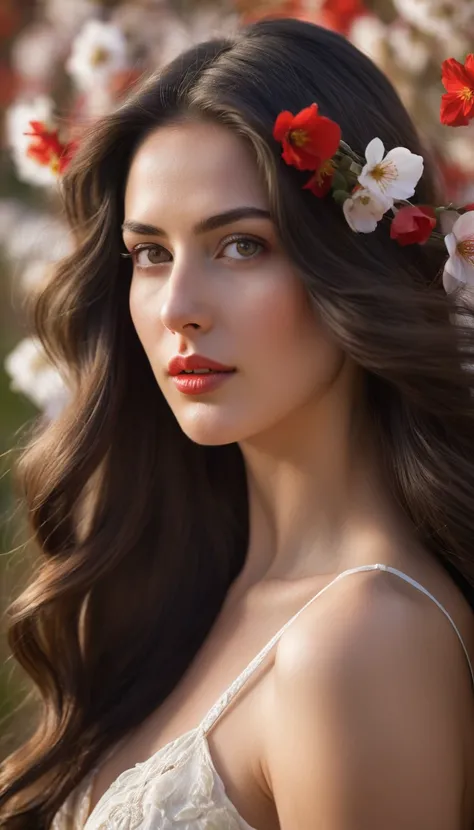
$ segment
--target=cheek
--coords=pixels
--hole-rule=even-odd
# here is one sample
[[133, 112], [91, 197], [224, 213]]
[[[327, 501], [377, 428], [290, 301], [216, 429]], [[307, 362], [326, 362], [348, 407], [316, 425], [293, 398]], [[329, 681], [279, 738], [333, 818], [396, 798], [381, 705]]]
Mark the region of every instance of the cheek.
[[258, 357], [258, 363], [271, 384], [277, 379], [285, 378], [285, 386], [287, 390], [314, 385], [324, 384], [330, 381], [340, 364], [341, 352], [320, 323], [303, 284], [295, 275], [289, 279], [287, 274], [285, 279], [280, 282], [276, 280], [272, 291], [265, 297], [264, 301], [254, 305], [252, 312], [247, 322], [248, 342], [248, 350]]
[[145, 288], [145, 283], [140, 284], [132, 279], [129, 296], [129, 307], [131, 318], [139, 339], [146, 353], [150, 357], [149, 350], [151, 333], [154, 331], [154, 342], [156, 342], [156, 321], [153, 325], [153, 302], [151, 298], [147, 296]]

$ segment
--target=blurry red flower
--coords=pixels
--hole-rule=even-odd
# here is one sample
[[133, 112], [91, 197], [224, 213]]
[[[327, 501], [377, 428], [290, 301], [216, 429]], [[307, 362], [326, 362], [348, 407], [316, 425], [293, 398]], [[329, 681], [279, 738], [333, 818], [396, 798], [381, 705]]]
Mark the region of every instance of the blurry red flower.
[[309, 190], [316, 196], [322, 198], [328, 193], [331, 187], [334, 175], [335, 168], [332, 160], [328, 160], [318, 169], [317, 169], [303, 188]]
[[451, 126], [466, 126], [474, 116], [474, 54], [470, 54], [466, 58], [464, 65], [452, 57], [442, 62], [442, 82], [447, 92], [442, 95], [440, 115], [441, 123]]
[[327, 27], [339, 32], [344, 35], [347, 35], [354, 21], [362, 15], [368, 12], [363, 0], [324, 0], [321, 10], [322, 16], [322, 21]]
[[322, 164], [333, 156], [338, 148], [341, 137], [341, 129], [337, 123], [319, 114], [317, 104], [313, 103], [312, 105], [301, 110], [296, 116], [288, 111], [281, 112], [277, 118], [274, 126], [273, 135], [276, 140], [282, 143], [283, 148], [282, 157], [286, 163], [300, 170], [317, 170]]
[[391, 224], [390, 233], [391, 238], [396, 240], [399, 244], [403, 246], [416, 243], [422, 244], [427, 241], [436, 225], [437, 221], [435, 212], [430, 206], [407, 206], [400, 209], [395, 216]]
[[27, 150], [27, 155], [41, 165], [48, 166], [56, 173], [60, 175], [64, 172], [70, 162], [77, 145], [76, 141], [65, 143], [61, 142], [58, 136], [58, 130], [51, 130], [47, 128], [43, 122], [35, 121], [30, 121], [31, 132], [25, 132], [25, 135], [31, 136], [33, 140], [29, 144]]
[[296, 17], [304, 16], [304, 0], [256, 0], [236, 0], [237, 11], [241, 14], [243, 23], [251, 23], [263, 18]]

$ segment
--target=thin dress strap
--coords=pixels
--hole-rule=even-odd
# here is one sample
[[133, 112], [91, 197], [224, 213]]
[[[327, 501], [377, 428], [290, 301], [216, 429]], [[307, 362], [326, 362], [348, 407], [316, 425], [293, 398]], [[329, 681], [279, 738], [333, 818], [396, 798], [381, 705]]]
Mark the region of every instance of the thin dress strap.
[[467, 650], [460, 633], [453, 619], [439, 601], [426, 589], [419, 583], [404, 573], [388, 565], [377, 563], [357, 567], [343, 571], [314, 596], [293, 616], [284, 624], [229, 687], [207, 713], [197, 728], [206, 735], [249, 678], [262, 663], [267, 655], [286, 630], [308, 606], [339, 580], [354, 573], [373, 570], [381, 570], [392, 573], [407, 582], [430, 598], [444, 614], [451, 624], [463, 648], [470, 670], [472, 682], [474, 687], [474, 670]]

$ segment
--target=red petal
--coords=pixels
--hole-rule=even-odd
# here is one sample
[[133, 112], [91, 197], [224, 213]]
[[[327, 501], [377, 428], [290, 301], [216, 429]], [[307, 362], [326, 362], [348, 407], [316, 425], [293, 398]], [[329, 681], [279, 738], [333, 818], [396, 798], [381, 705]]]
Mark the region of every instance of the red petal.
[[474, 53], [470, 53], [466, 58], [465, 63], [465, 69], [467, 74], [470, 79], [470, 86], [474, 89]]
[[434, 210], [429, 206], [407, 206], [399, 210], [392, 221], [390, 231], [390, 237], [398, 242], [402, 246], [410, 244], [424, 244], [428, 239], [437, 222]]
[[454, 58], [450, 58], [443, 61], [442, 68], [442, 82], [448, 92], [456, 92], [466, 87], [470, 87], [472, 83], [472, 79], [462, 64]]
[[304, 148], [305, 152], [318, 157], [319, 159], [326, 160], [332, 157], [338, 149], [341, 136], [341, 130], [339, 125], [327, 117], [319, 115], [317, 104], [313, 103], [310, 107], [303, 109], [295, 118], [292, 125], [292, 129], [298, 129], [305, 130], [308, 134], [308, 141]]
[[278, 116], [275, 122], [273, 133], [273, 137], [278, 141], [283, 141], [292, 125], [294, 118], [293, 114], [288, 111], [282, 111]]
[[443, 124], [454, 127], [459, 126], [466, 126], [469, 122], [469, 120], [464, 113], [464, 101], [460, 98], [458, 94], [452, 93], [444, 93], [441, 99], [440, 120]]
[[308, 189], [316, 196], [320, 198], [324, 197], [330, 191], [334, 175], [334, 167], [331, 167], [326, 170], [322, 169], [315, 171], [315, 172], [304, 186], [303, 189]]

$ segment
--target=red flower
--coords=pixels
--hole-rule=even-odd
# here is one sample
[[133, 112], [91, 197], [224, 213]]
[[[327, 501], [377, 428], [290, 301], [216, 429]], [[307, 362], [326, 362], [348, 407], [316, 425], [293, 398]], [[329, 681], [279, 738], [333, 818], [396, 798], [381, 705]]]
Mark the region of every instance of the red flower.
[[399, 209], [391, 224], [390, 236], [403, 246], [416, 243], [422, 244], [427, 241], [436, 225], [437, 221], [435, 212], [430, 206], [407, 206]]
[[364, 4], [363, 0], [324, 0], [321, 11], [323, 24], [327, 27], [332, 29], [344, 35], [348, 34], [354, 21], [358, 18], [368, 13], [368, 11]]
[[332, 160], [328, 160], [319, 168], [314, 173], [303, 188], [311, 191], [316, 196], [320, 198], [324, 197], [328, 193], [331, 188], [335, 170], [334, 164]]
[[29, 145], [27, 149], [27, 155], [41, 165], [50, 167], [56, 173], [60, 175], [64, 172], [68, 165], [77, 146], [77, 142], [73, 141], [65, 144], [60, 141], [58, 135], [58, 130], [49, 130], [42, 122], [36, 121], [29, 121], [32, 132], [25, 132], [24, 134], [30, 136], [34, 139]]
[[281, 142], [283, 146], [282, 157], [286, 163], [295, 167], [300, 170], [317, 170], [322, 164], [333, 156], [338, 149], [341, 136], [341, 129], [337, 123], [318, 114], [318, 104], [314, 103], [309, 107], [304, 108], [295, 117], [290, 111], [284, 111], [279, 114], [274, 125], [273, 135], [276, 140]]
[[452, 57], [442, 62], [442, 81], [448, 93], [442, 94], [440, 117], [441, 123], [451, 126], [466, 126], [474, 116], [474, 53], [467, 56], [464, 65]]

